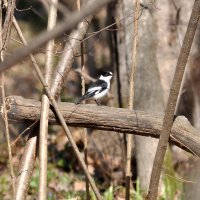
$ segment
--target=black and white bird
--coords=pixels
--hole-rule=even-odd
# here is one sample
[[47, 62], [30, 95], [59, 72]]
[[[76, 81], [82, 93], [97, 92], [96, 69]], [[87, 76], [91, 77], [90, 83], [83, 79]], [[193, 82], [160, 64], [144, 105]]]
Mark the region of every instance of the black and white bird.
[[99, 104], [98, 100], [107, 95], [110, 89], [110, 81], [113, 75], [112, 72], [106, 71], [107, 72], [103, 72], [97, 81], [91, 84], [86, 93], [81, 97], [77, 100], [76, 104], [79, 104], [83, 101], [89, 99], [94, 99], [97, 104], [100, 105], [100, 102]]

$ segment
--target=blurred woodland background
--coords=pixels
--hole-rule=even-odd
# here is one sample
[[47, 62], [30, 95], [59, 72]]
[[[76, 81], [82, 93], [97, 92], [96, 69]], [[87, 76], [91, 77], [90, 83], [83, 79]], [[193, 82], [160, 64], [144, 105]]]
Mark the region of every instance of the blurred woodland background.
[[[112, 81], [110, 94], [103, 100], [103, 104], [111, 107], [128, 108], [131, 66], [133, 61], [133, 41], [136, 36], [134, 30], [134, 0], [119, 0], [111, 2], [90, 16], [72, 32], [66, 32], [55, 40], [52, 57], [53, 77], [59, 72], [63, 77], [61, 93], [58, 89], [52, 90], [58, 101], [73, 103], [82, 94], [82, 85], [81, 73], [84, 78], [86, 87], [104, 71], [112, 71], [114, 75]], [[140, 9], [138, 19], [138, 39], [136, 68], [134, 86], [134, 110], [138, 110], [153, 113], [164, 113], [174, 72], [194, 1], [174, 0], [140, 0]], [[87, 156], [88, 168], [104, 200], [114, 199], [118, 200], [125, 199], [125, 173], [127, 140], [125, 134], [88, 128], [87, 130], [79, 127], [69, 127], [69, 128], [77, 145], [83, 156], [85, 141], [85, 130], [87, 134]], [[63, 130], [60, 125], [49, 125], [47, 142], [48, 146], [47, 189], [47, 199], [86, 199], [85, 184], [85, 177], [83, 171]], [[170, 200], [174, 199], [195, 200], [199, 199], [200, 193], [199, 187], [200, 181], [199, 158], [185, 151], [174, 145], [169, 145], [162, 170], [162, 174], [159, 191], [159, 199]], [[200, 129], [200, 41], [200, 27], [198, 26], [195, 38], [187, 65], [176, 109], [176, 116], [184, 115], [196, 130]], [[6, 22], [7, 5], [11, 7], [14, 2], [14, 16], [20, 27], [25, 38], [30, 41], [47, 29], [48, 16], [52, 2], [56, 4], [54, 0], [17, 0], [15, 1], [1, 1], [2, 25]], [[150, 177], [158, 139], [136, 135], [133, 138], [131, 166], [131, 199], [143, 199], [148, 191]], [[43, 88], [32, 65], [32, 61], [27, 57], [5, 72], [5, 96], [21, 96], [25, 98], [41, 101], [43, 92]], [[36, 122], [30, 121], [10, 122], [9, 127], [14, 174], [18, 178], [21, 159], [29, 139], [35, 137]], [[4, 121], [2, 116], [0, 126], [0, 199], [8, 200], [12, 198], [12, 188]], [[39, 177], [40, 164], [39, 159], [39, 144], [36, 139], [37, 146], [35, 152], [36, 159], [33, 165], [33, 175], [28, 183], [29, 187], [26, 196], [28, 200], [38, 199]], [[62, 0], [58, 2], [57, 24], [65, 18], [69, 21], [71, 13], [79, 9], [77, 0]], [[3, 52], [5, 58], [10, 55], [23, 45], [13, 24]], [[45, 45], [34, 53], [37, 62], [44, 75], [46, 59], [44, 55], [48, 54]], [[58, 68], [63, 62], [66, 68], [65, 72], [66, 76], [62, 75], [63, 71]], [[95, 0], [81, 1], [81, 7]], [[90, 199], [95, 199], [94, 193], [90, 189]], [[84, 71], [81, 71], [82, 65], [81, 57], [84, 58]], [[52, 77], [51, 88], [56, 80]], [[93, 100], [86, 103], [94, 104]], [[0, 98], [1, 104], [4, 98]]]

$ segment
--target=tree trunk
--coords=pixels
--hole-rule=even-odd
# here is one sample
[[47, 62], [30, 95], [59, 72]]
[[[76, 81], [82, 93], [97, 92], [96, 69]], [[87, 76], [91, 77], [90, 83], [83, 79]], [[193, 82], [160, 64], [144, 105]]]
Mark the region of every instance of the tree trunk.
[[[149, 7], [141, 8], [142, 13], [139, 19], [139, 40], [137, 62], [136, 71], [135, 90], [134, 109], [139, 109], [145, 111], [154, 111], [159, 112], [163, 111], [164, 102], [163, 99], [163, 93], [161, 85], [156, 56], [157, 46], [157, 29], [155, 19], [153, 14], [155, 9], [153, 9], [147, 4], [151, 1], [146, 1], [141, 3], [144, 5]], [[119, 56], [120, 66], [120, 70], [122, 89], [123, 87], [122, 99], [127, 102], [128, 90], [126, 91], [128, 84], [123, 78], [127, 78], [127, 74], [132, 64], [132, 42], [134, 37], [133, 32], [133, 6], [134, 1], [130, 0], [123, 1], [122, 6], [119, 6], [118, 10], [122, 9], [123, 17], [125, 19], [124, 24], [124, 35], [119, 30], [118, 39]], [[137, 166], [139, 178], [142, 189], [146, 192], [148, 188], [152, 166], [156, 148], [157, 142], [155, 139], [143, 138], [136, 136], [135, 140], [136, 150]]]
[[[139, 20], [139, 43], [138, 62], [136, 74], [135, 93], [135, 98], [134, 100], [135, 104], [134, 108], [145, 111], [150, 111], [159, 112], [163, 111], [164, 106], [162, 86], [161, 85], [156, 54], [157, 52], [157, 31], [156, 22], [154, 16], [154, 10], [149, 7], [148, 9], [144, 9], [141, 16]], [[140, 136], [136, 136], [135, 139], [137, 166], [140, 183], [143, 190], [147, 192], [149, 184], [152, 167], [156, 149], [157, 145], [157, 140], [150, 138], [143, 138]]]

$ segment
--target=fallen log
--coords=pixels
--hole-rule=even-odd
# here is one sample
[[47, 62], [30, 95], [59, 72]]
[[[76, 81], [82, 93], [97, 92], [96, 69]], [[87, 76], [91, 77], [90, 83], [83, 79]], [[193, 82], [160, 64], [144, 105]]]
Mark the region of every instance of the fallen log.
[[[72, 103], [61, 102], [59, 104], [59, 108], [66, 122], [69, 126], [73, 126], [91, 128], [103, 130], [134, 134], [149, 137], [159, 138], [163, 120], [164, 115], [157, 113], [149, 113], [141, 111], [124, 109], [120, 108], [116, 108], [104, 106], [99, 106], [92, 104], [82, 104], [76, 105]], [[200, 135], [198, 131], [193, 127], [185, 117], [180, 116], [175, 119], [170, 137], [170, 142], [180, 147], [197, 156], [200, 156]], [[24, 98], [19, 96], [10, 96], [6, 98], [6, 105], [8, 112], [8, 117], [10, 122], [35, 121], [40, 119], [41, 103], [40, 101], [33, 100]], [[52, 107], [49, 116], [49, 124], [60, 124], [53, 112], [53, 108]]]

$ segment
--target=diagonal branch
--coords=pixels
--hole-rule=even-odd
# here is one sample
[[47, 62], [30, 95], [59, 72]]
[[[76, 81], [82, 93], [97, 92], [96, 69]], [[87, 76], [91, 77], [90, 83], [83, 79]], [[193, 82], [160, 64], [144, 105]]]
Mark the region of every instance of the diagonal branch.
[[92, 178], [82, 157], [77, 146], [65, 121], [61, 113], [57, 103], [51, 92], [44, 79], [43, 78], [41, 71], [38, 66], [35, 69], [40, 80], [49, 99], [60, 122], [68, 138], [76, 156], [78, 160], [79, 161], [82, 168], [89, 181], [92, 188], [98, 200], [102, 199], [98, 190], [93, 179]]
[[[34, 157], [35, 153], [35, 149], [32, 147], [36, 147], [30, 142], [27, 143], [24, 154], [23, 154], [24, 156], [22, 161], [23, 161], [21, 170], [19, 171], [25, 171], [22, 169], [24, 165], [25, 168], [26, 167], [25, 163], [29, 163], [29, 165], [33, 166], [34, 162], [34, 159], [31, 159]], [[22, 190], [27, 191], [28, 187], [28, 183], [30, 179], [31, 172], [29, 173], [21, 173], [18, 180], [19, 180], [19, 183], [22, 176], [23, 183], [25, 180], [26, 184], [19, 184], [17, 185], [24, 187], [22, 188], [18, 187], [19, 195], [21, 195], [23, 194]], [[87, 26], [83, 26], [83, 30], [81, 29], [77, 29], [76, 34], [77, 35], [79, 35], [79, 31], [83, 32], [83, 34], [81, 33], [80, 35], [83, 37], [82, 35], [86, 34], [84, 32], [85, 28], [87, 30], [88, 24], [86, 24]], [[19, 30], [21, 29], [18, 26], [18, 32], [24, 44], [27, 45], [25, 39], [22, 34]], [[33, 56], [34, 55], [30, 55], [32, 62], [35, 68], [38, 68], [36, 61]], [[77, 44], [77, 40], [74, 39], [75, 42], [72, 44]], [[32, 140], [32, 142], [36, 144], [35, 141], [37, 140]], [[19, 196], [18, 200], [19, 199], [20, 199], [24, 196]], [[31, 154], [33, 155], [28, 157], [26, 155], [30, 155]], [[81, 23], [80, 22], [79, 27], [81, 27]], [[71, 64], [73, 61], [73, 59], [71, 59]], [[33, 168], [30, 167], [30, 170], [32, 170]], [[63, 56], [65, 59], [65, 54]], [[67, 58], [71, 58], [70, 56]], [[93, 0], [89, 1], [92, 2]], [[71, 54], [72, 56], [74, 55], [72, 54]], [[57, 94], [59, 93], [58, 91]], [[32, 139], [31, 137], [30, 139]], [[27, 158], [26, 160], [26, 156]], [[24, 193], [26, 193], [25, 191]], [[16, 23], [15, 24], [16, 26]], [[60, 88], [61, 90], [61, 87]], [[56, 93], [56, 90], [55, 91]]]
[[8, 69], [24, 58], [28, 56], [30, 53], [34, 53], [38, 48], [46, 44], [48, 41], [61, 35], [65, 32], [70, 30], [76, 26], [78, 22], [97, 10], [112, 0], [102, 0], [100, 1], [95, 1], [94, 3], [84, 6], [83, 7], [80, 12], [76, 12], [70, 15], [70, 21], [69, 18], [66, 18], [56, 26], [53, 30], [42, 33], [30, 42], [28, 44], [26, 47], [22, 47], [18, 49], [12, 54], [6, 58], [4, 62], [0, 63], [0, 73]]
[[175, 109], [180, 88], [185, 68], [188, 58], [194, 37], [197, 26], [200, 16], [200, 0], [195, 0], [191, 16], [188, 25], [181, 50], [179, 56], [171, 88], [164, 117], [162, 129], [155, 157], [151, 176], [148, 194], [147, 199], [150, 200], [154, 200], [157, 198], [158, 188], [161, 172], [162, 166], [164, 159], [171, 130], [173, 123]]
[[[102, 199], [101, 198], [101, 197], [96, 186], [94, 181], [89, 173], [87, 169], [87, 167], [81, 155], [75, 142], [74, 141], [72, 136], [67, 126], [61, 113], [60, 112], [54, 97], [53, 96], [49, 88], [44, 79], [40, 69], [35, 60], [32, 54], [31, 53], [30, 57], [32, 61], [33, 65], [40, 80], [48, 97], [50, 101], [53, 106], [58, 118], [59, 118], [65, 132], [69, 140], [78, 159], [82, 167], [84, 172], [87, 177], [94, 192], [98, 200]], [[31, 143], [30, 144], [30, 152], [29, 149], [29, 145], [25, 146], [28, 148], [26, 150], [28, 154], [30, 154], [32, 155], [27, 158], [32, 161], [32, 166], [29, 162], [33, 170], [33, 158], [35, 154], [35, 145]], [[17, 23], [13, 23], [15, 24], [15, 27], [21, 39], [26, 46], [27, 44], [27, 43]], [[28, 188], [28, 182], [26, 182], [26, 185], [22, 186], [26, 191]], [[23, 160], [26, 164], [27, 162], [27, 160], [25, 158], [27, 156], [24, 156], [24, 160]], [[28, 176], [28, 181], [30, 178], [30, 176]], [[19, 193], [21, 196], [21, 191], [19, 190], [20, 191]], [[32, 173], [32, 172], [33, 171], [29, 172]], [[24, 177], [26, 176], [25, 174]]]
[[[38, 123], [36, 123], [36, 125], [32, 128], [25, 146], [24, 151], [22, 157], [20, 161], [16, 183], [16, 200], [25, 200], [27, 194], [29, 183], [30, 182], [33, 170], [36, 157], [36, 147], [38, 139], [39, 129]], [[27, 45], [26, 39], [24, 37], [18, 24], [16, 19], [14, 17], [13, 22], [14, 26], [20, 38], [24, 45]], [[30, 58], [33, 64], [33, 66], [37, 65], [37, 62], [32, 54], [30, 54]]]
[[[77, 158], [80, 163], [83, 170], [95, 194], [97, 199], [100, 200], [101, 198], [101, 196], [97, 188], [93, 179], [90, 174], [78, 148], [73, 138], [67, 125], [66, 124], [64, 119], [62, 115], [59, 110], [57, 103], [50, 90], [46, 82], [43, 77], [42, 73], [39, 67], [36, 62], [34, 62], [35, 60], [32, 54], [30, 56], [34, 66], [34, 68], [38, 76], [39, 80], [40, 80], [49, 99], [54, 108], [54, 110], [57, 116], [60, 121], [61, 125], [62, 125], [65, 132], [71, 144]], [[17, 27], [15, 23], [15, 27], [21, 39], [25, 45], [27, 44], [25, 39], [18, 25]], [[28, 151], [28, 153], [33, 154], [34, 152], [33, 150], [32, 153]], [[27, 190], [27, 186], [23, 187]], [[32, 144], [31, 145], [32, 147]], [[28, 146], [27, 147], [28, 149]]]
[[[76, 55], [79, 54], [80, 54], [80, 47], [82, 43], [81, 41], [83, 40], [86, 33], [90, 24], [92, 19], [92, 15], [89, 16], [79, 23], [77, 29], [72, 32], [69, 36], [69, 41], [67, 42], [66, 43], [62, 54], [58, 64], [57, 64], [56, 68], [56, 72], [52, 80], [51, 92], [55, 97], [57, 99], [63, 86], [68, 74], [71, 69], [72, 64]], [[89, 0], [88, 3], [89, 6], [95, 0]]]

